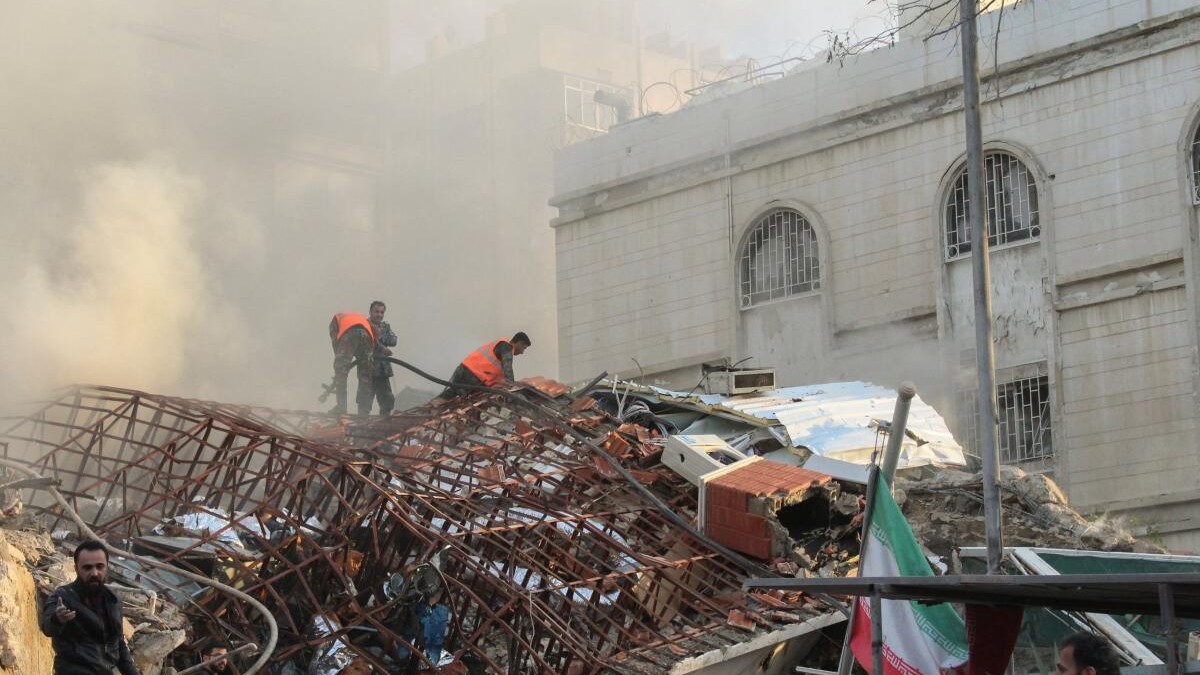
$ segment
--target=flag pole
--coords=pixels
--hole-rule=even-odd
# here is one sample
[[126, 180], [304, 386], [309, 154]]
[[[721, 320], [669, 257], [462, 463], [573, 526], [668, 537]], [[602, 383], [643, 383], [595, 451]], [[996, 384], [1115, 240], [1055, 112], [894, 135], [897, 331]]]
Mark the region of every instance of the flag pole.
[[[869, 468], [867, 482], [867, 498], [863, 513], [864, 515], [860, 536], [859, 567], [861, 571], [870, 535], [870, 525], [880, 473], [878, 464], [872, 463]], [[856, 598], [850, 607], [838, 670], [838, 675], [849, 675], [854, 663], [854, 657], [850, 645], [854, 624], [858, 611], [859, 599]], [[874, 633], [874, 626], [879, 617], [872, 615], [872, 624]], [[875, 675], [881, 675], [882, 671], [877, 671]]]
[[[862, 567], [870, 534], [870, 525], [875, 503], [876, 492], [882, 475], [884, 485], [890, 491], [903, 441], [911, 400], [916, 394], [916, 388], [911, 382], [905, 381], [900, 385], [889, 431], [888, 443], [881, 461], [872, 463], [869, 469], [867, 483], [867, 497], [860, 539], [859, 570]], [[853, 626], [857, 614], [858, 602], [857, 599], [850, 607], [845, 635], [837, 673], [841, 675], [849, 675], [854, 659], [850, 646]], [[874, 651], [876, 645], [875, 634], [876, 628], [880, 630], [878, 646], [882, 649], [881, 618], [878, 609], [872, 600], [872, 642]], [[882, 669], [877, 669], [873, 675], [882, 675]]]
[[882, 597], [877, 585], [872, 591], [870, 600], [871, 622], [872, 670], [873, 675], [883, 675], [884, 671], [883, 654], [882, 609]]

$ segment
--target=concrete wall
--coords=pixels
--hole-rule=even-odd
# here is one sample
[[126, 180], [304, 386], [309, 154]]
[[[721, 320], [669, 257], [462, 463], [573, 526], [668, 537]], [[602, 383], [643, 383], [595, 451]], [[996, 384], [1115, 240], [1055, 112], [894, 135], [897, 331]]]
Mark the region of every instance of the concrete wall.
[[[585, 378], [601, 370], [637, 374], [632, 358], [669, 385], [681, 386], [695, 364], [724, 356], [777, 367], [785, 384], [852, 378], [892, 384], [908, 377], [949, 418], [955, 418], [953, 400], [974, 365], [970, 262], [944, 260], [941, 217], [945, 191], [961, 166], [963, 135], [954, 36], [900, 44], [845, 63], [807, 69], [789, 77], [662, 117], [636, 121], [606, 136], [559, 151], [555, 177], [561, 368], [563, 378]], [[1200, 109], [1200, 2], [1030, 1], [1006, 8], [999, 41], [994, 43], [996, 16], [982, 17], [984, 72], [992, 73], [993, 45], [999, 50], [999, 75], [985, 78], [984, 137], [990, 148], [1014, 153], [1029, 169], [1038, 188], [1041, 236], [997, 248], [992, 254], [997, 367], [1006, 369], [1044, 362], [1050, 384], [1055, 457], [1049, 466], [1079, 508], [1124, 513], [1144, 532], [1186, 549], [1200, 549], [1200, 522], [1187, 515], [1197, 499], [1196, 383], [1195, 217], [1186, 176], [1187, 151]], [[801, 211], [818, 232], [822, 273], [820, 290], [743, 310], [737, 304], [737, 259], [743, 236], [762, 214], [782, 206]]]

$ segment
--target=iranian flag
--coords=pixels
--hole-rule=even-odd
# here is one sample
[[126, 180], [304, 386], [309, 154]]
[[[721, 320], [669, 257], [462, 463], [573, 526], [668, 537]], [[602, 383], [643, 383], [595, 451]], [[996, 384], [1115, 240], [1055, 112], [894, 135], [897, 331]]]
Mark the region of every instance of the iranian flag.
[[[968, 646], [964, 622], [948, 604], [927, 605], [901, 600], [882, 600], [883, 651], [885, 675], [930, 675], [965, 672], [968, 655]], [[934, 576], [911, 530], [884, 483], [880, 481], [876, 494], [865, 557], [860, 568], [861, 577]], [[851, 648], [859, 663], [872, 675], [872, 654], [869, 598], [859, 598], [852, 628]]]

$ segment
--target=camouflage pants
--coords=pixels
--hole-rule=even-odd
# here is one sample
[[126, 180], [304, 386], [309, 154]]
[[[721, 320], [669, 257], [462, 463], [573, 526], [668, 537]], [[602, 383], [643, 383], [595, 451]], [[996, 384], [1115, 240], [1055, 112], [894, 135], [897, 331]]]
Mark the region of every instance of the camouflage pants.
[[369, 414], [374, 392], [372, 378], [375, 369], [373, 341], [365, 329], [354, 325], [339, 339], [335, 339], [331, 342], [334, 353], [334, 388], [337, 399], [337, 405], [333, 412], [343, 415], [346, 411], [348, 374], [352, 366], [357, 369], [358, 388], [356, 394], [357, 414], [364, 415]]

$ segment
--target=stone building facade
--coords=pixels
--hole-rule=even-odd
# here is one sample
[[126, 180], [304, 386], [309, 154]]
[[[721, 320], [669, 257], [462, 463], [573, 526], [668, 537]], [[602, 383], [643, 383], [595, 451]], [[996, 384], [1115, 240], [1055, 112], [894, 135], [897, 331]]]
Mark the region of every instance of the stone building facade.
[[[561, 377], [582, 379], [604, 370], [689, 389], [701, 379], [701, 363], [722, 360], [775, 367], [783, 384], [859, 379], [890, 385], [909, 378], [945, 414], [966, 446], [972, 446], [974, 385], [972, 285], [963, 191], [964, 134], [956, 37], [908, 40], [843, 62], [799, 69], [785, 78], [687, 107], [671, 115], [636, 120], [558, 152], [554, 193]], [[1140, 533], [1182, 550], [1200, 550], [1200, 437], [1196, 256], [1200, 189], [1200, 1], [1030, 0], [980, 18], [986, 151], [1001, 452], [1005, 462], [1053, 472], [1077, 508], [1125, 517]]]

